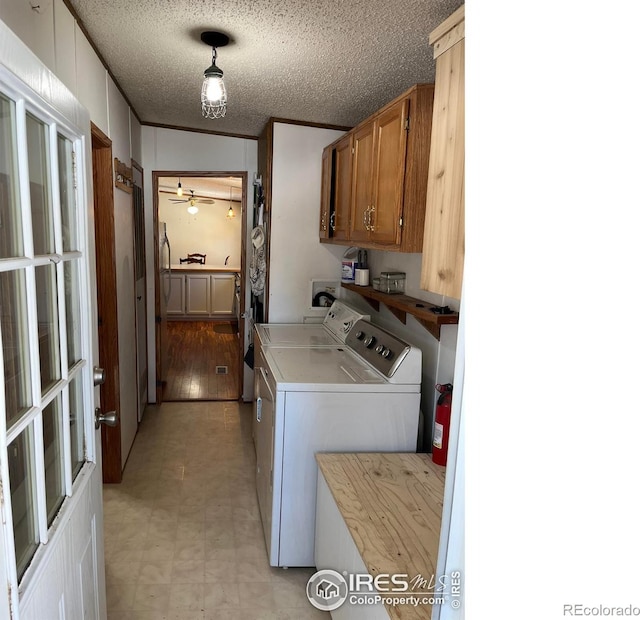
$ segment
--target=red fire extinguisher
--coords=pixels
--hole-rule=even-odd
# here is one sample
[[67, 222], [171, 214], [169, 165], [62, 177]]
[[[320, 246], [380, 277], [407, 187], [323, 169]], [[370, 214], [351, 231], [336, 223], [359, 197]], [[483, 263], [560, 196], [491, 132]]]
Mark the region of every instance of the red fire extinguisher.
[[447, 384], [437, 384], [436, 388], [440, 394], [436, 407], [434, 436], [433, 441], [432, 458], [433, 462], [446, 467], [450, 424], [452, 392], [453, 385], [449, 383]]

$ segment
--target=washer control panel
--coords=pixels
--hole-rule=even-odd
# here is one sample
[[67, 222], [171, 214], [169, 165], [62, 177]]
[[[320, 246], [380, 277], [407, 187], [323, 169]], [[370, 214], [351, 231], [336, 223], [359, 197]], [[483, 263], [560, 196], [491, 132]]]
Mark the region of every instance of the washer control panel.
[[383, 329], [361, 318], [354, 325], [348, 334], [345, 343], [381, 373], [389, 378], [393, 376], [399, 366], [410, 351], [411, 346], [404, 341]]
[[344, 343], [347, 336], [350, 332], [357, 321], [362, 318], [369, 319], [370, 315], [364, 315], [340, 301], [336, 300], [328, 311], [323, 322], [326, 328], [328, 329]]

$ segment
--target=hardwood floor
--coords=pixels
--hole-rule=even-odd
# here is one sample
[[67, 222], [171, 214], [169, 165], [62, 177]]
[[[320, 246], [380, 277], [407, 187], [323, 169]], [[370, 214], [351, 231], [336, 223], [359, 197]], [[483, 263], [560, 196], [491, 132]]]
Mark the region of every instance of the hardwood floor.
[[[168, 350], [169, 367], [165, 375], [167, 381], [164, 394], [164, 401], [215, 400], [236, 400], [240, 397], [239, 374], [239, 356], [238, 339], [235, 322], [187, 321], [168, 321], [167, 326]], [[223, 374], [225, 366], [227, 371]]]

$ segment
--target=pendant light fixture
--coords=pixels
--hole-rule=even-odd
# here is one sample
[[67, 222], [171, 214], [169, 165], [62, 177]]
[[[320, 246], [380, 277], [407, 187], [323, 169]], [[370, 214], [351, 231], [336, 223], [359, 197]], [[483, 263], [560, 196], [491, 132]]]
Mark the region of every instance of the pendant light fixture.
[[227, 96], [223, 78], [223, 72], [216, 65], [217, 52], [215, 48], [226, 46], [229, 42], [229, 37], [222, 33], [214, 31], [206, 31], [201, 34], [201, 40], [206, 44], [212, 47], [212, 64], [204, 72], [204, 79], [201, 92], [201, 99], [202, 113], [204, 117], [213, 119], [224, 117], [226, 113]]
[[180, 179], [180, 177], [178, 183], [177, 187], [177, 191], [176, 193], [178, 197], [182, 197], [183, 195], [183, 191]]
[[232, 207], [232, 188], [230, 185], [230, 190], [229, 209], [227, 214], [227, 218], [235, 218], [235, 214]]

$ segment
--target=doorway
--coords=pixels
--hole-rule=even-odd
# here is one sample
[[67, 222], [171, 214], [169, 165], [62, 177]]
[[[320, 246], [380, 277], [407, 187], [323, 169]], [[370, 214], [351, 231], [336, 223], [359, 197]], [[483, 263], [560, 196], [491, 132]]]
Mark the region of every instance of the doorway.
[[156, 307], [156, 352], [157, 404], [167, 401], [214, 400], [238, 400], [242, 397], [244, 327], [245, 263], [247, 172], [152, 171], [154, 204]]

